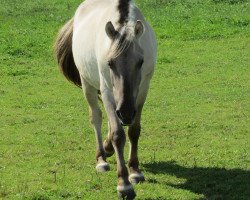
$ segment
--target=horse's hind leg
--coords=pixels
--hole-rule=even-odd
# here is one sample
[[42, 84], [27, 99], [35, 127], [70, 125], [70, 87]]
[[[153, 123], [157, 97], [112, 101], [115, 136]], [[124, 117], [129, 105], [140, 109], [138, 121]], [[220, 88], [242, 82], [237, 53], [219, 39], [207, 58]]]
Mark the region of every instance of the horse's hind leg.
[[106, 157], [109, 157], [113, 155], [115, 151], [114, 152], [114, 148], [112, 144], [112, 137], [110, 124], [108, 123], [109, 128], [108, 133], [108, 135], [107, 140], [106, 138], [103, 144], [106, 155]]
[[89, 105], [89, 109], [91, 120], [92, 125], [93, 125], [96, 137], [97, 144], [96, 157], [97, 162], [96, 169], [99, 172], [104, 172], [109, 170], [110, 168], [107, 162], [106, 161], [105, 152], [102, 143], [101, 129], [102, 123], [102, 113], [99, 107], [98, 102], [98, 92], [95, 88], [90, 85], [82, 78], [81, 78], [83, 90], [86, 98]]

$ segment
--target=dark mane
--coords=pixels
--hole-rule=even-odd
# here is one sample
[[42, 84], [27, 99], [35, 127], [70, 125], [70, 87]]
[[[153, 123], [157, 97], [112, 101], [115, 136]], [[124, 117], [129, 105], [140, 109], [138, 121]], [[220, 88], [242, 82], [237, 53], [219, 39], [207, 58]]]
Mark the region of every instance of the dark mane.
[[121, 24], [122, 24], [128, 21], [129, 9], [129, 4], [131, 0], [119, 0], [118, 6], [118, 10], [120, 14], [120, 17], [118, 22]]

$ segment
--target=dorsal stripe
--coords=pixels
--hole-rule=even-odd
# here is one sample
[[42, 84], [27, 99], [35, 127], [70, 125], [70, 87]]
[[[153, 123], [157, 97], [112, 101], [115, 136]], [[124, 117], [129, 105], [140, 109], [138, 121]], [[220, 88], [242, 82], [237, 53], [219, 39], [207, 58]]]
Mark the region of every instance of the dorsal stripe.
[[120, 17], [118, 22], [121, 24], [122, 24], [128, 21], [129, 9], [129, 5], [131, 0], [119, 0], [118, 6], [118, 10], [120, 14]]

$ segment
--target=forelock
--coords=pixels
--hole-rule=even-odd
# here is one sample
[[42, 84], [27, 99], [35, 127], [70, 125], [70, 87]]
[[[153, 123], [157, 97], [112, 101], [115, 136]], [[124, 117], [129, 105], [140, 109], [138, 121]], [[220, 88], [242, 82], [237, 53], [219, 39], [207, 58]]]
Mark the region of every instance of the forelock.
[[112, 42], [110, 50], [108, 57], [109, 59], [118, 57], [118, 56], [130, 46], [134, 39], [135, 38], [134, 33], [131, 29], [131, 27], [129, 26], [124, 26], [118, 29], [118, 31], [119, 33], [116, 38]]

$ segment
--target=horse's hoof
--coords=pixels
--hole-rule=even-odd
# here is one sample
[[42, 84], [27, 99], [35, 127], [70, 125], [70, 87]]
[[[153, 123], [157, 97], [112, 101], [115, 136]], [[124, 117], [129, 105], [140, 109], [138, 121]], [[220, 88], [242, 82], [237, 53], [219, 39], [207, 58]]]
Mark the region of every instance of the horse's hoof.
[[138, 183], [146, 181], [145, 180], [145, 178], [143, 174], [141, 173], [133, 173], [129, 175], [129, 179], [130, 183], [134, 184], [138, 184]]
[[105, 162], [100, 162], [102, 163], [98, 163], [96, 166], [96, 168], [97, 172], [98, 172], [102, 173], [110, 170], [110, 168], [109, 164]]
[[132, 185], [130, 184], [131, 185], [119, 186], [117, 187], [118, 195], [118, 199], [132, 200], [135, 199], [136, 195], [135, 191], [134, 190]]

